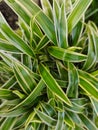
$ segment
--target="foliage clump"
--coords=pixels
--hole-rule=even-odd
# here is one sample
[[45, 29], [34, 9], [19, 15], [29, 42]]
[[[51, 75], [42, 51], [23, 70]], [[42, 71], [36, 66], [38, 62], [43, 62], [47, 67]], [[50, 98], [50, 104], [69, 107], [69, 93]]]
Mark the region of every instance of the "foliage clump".
[[0, 60], [0, 73], [5, 73], [5, 82], [0, 82], [0, 97], [1, 101], [0, 110], [0, 118], [1, 130], [46, 130], [79, 130], [97, 130], [98, 124], [98, 62], [98, 43], [97, 45], [98, 37], [98, 31], [96, 26], [93, 22], [89, 21], [87, 24], [85, 21], [85, 13], [93, 0], [76, 0], [78, 1], [70, 0], [67, 1], [63, 0], [54, 0], [51, 5], [48, 0], [41, 0], [42, 9], [35, 4], [32, 0], [5, 0], [6, 3], [16, 12], [19, 17], [18, 26], [19, 24], [19, 30], [15, 31], [11, 29], [2, 15], [0, 13], [0, 56], [3, 60]]

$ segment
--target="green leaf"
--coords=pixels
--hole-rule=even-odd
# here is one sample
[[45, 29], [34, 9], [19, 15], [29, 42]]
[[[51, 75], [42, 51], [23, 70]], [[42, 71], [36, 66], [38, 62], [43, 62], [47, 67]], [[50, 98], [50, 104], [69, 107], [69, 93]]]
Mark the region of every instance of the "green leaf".
[[64, 111], [62, 112], [58, 112], [58, 118], [55, 130], [63, 130], [64, 120]]
[[72, 45], [77, 45], [78, 41], [79, 41], [82, 34], [83, 28], [84, 27], [82, 21], [84, 20], [80, 21], [79, 21], [72, 31], [72, 43], [73, 41]]
[[60, 47], [65, 48], [69, 47], [68, 46], [68, 39], [67, 41], [68, 35], [68, 31], [67, 27], [68, 29], [67, 25], [67, 21], [65, 9], [65, 6], [64, 1], [61, 7], [60, 19], [59, 24], [59, 29], [58, 33], [59, 39]]
[[9, 54], [3, 53], [5, 52], [0, 52], [0, 55], [5, 63], [12, 68], [13, 64], [12, 65], [12, 61], [19, 61], [11, 55]]
[[16, 119], [14, 117], [12, 118], [9, 117], [5, 119], [0, 128], [2, 130], [11, 130], [13, 127], [15, 123]]
[[86, 11], [87, 9], [90, 5], [92, 1], [93, 0], [77, 0], [74, 7], [71, 12], [69, 16], [68, 17], [68, 32], [70, 33], [72, 30], [76, 25], [82, 17]]
[[2, 85], [1, 88], [8, 89], [12, 88], [16, 83], [16, 80], [14, 76], [13, 76], [10, 78], [9, 79], [6, 83], [5, 81], [5, 84]]
[[[20, 108], [15, 109], [17, 110], [7, 111], [9, 110], [5, 111], [7, 110], [1, 110], [0, 112], [0, 116], [3, 117], [18, 117], [26, 113], [27, 113], [28, 109], [27, 108], [20, 107]], [[19, 103], [19, 102], [18, 101], [18, 103]], [[8, 107], [8, 106], [7, 105], [7, 107]]]
[[22, 116], [18, 117], [15, 123], [14, 128], [14, 129], [18, 129], [23, 126], [27, 119], [29, 114], [27, 113], [26, 113]]
[[92, 97], [96, 99], [97, 101], [98, 97], [98, 89], [96, 89], [96, 88], [93, 84], [83, 77], [81, 76], [79, 76], [79, 82], [80, 80], [79, 84], [82, 89], [87, 93], [87, 95]]
[[85, 126], [88, 130], [97, 130], [98, 129], [92, 121], [88, 119], [85, 115], [81, 114], [79, 114], [79, 116], [81, 120]]
[[[33, 17], [35, 14], [37, 22], [40, 26], [49, 39], [56, 45], [57, 43], [56, 39], [54, 26], [53, 23], [42, 11], [33, 1], [29, 1], [25, 0], [24, 1], [22, 0], [16, 1], [18, 0], [14, 0], [14, 2], [12, 2], [6, 1], [8, 5], [9, 4], [14, 10], [14, 11], [18, 12], [18, 13], [21, 18], [23, 17], [25, 21], [27, 21], [29, 25], [30, 20], [29, 22], [29, 19]], [[22, 14], [20, 13], [21, 11], [22, 13]], [[26, 17], [24, 16], [27, 15]]]
[[81, 126], [75, 125], [75, 130], [83, 130], [85, 129]]
[[12, 96], [14, 100], [15, 97], [16, 99], [16, 97], [11, 90], [5, 89], [0, 88], [0, 99], [12, 100]]
[[96, 100], [92, 98], [90, 98], [92, 104], [94, 108], [95, 113], [96, 111], [97, 117], [98, 115], [98, 100]]
[[51, 46], [53, 47], [49, 47], [48, 50], [49, 54], [58, 59], [63, 61], [74, 62], [81, 62], [86, 60], [87, 58], [87, 56], [86, 55], [71, 51], [70, 50], [57, 47]]
[[48, 115], [52, 117], [55, 116], [56, 112], [52, 105], [51, 105], [48, 103], [41, 103], [42, 108], [45, 110]]
[[98, 89], [98, 81], [96, 77], [95, 78], [92, 74], [85, 72], [87, 71], [78, 70], [79, 75], [82, 77], [83, 77], [87, 80], [97, 89]]
[[70, 100], [69, 100], [64, 92], [61, 88], [53, 77], [44, 65], [41, 64], [39, 67], [40, 73], [43, 80], [49, 89], [53, 92], [54, 92], [55, 95], [64, 102], [70, 106], [71, 104]]
[[52, 8], [50, 2], [47, 0], [41, 0], [41, 4], [43, 9], [43, 12], [51, 19], [53, 19]]
[[39, 95], [45, 86], [42, 80], [39, 81], [39, 82], [32, 92], [22, 101], [17, 105], [10, 110], [13, 110], [22, 106], [29, 106], [30, 104], [34, 102], [34, 101]]
[[83, 69], [86, 70], [90, 70], [92, 68], [96, 61], [96, 51], [95, 53], [96, 48], [95, 43], [94, 34], [92, 28], [91, 29], [90, 25], [87, 26], [88, 28], [87, 27], [88, 31], [87, 30], [88, 37], [88, 52], [87, 57], [88, 55], [86, 62], [84, 64]]
[[[56, 64], [60, 78], [61, 79], [63, 80], [61, 81], [68, 83], [68, 72], [66, 68], [60, 61], [56, 61]], [[67, 85], [67, 84], [66, 83], [66, 85]]]
[[64, 1], [62, 5], [61, 7], [61, 9], [57, 1], [55, 0], [53, 2], [53, 14], [55, 29], [56, 37], [58, 42], [58, 46], [63, 48], [67, 48], [68, 47], [67, 36], [68, 32], [67, 34], [67, 22], [65, 9], [65, 5]]
[[36, 84], [35, 80], [33, 78], [27, 69], [22, 65], [17, 62], [14, 62], [14, 66], [13, 67], [16, 79], [17, 79], [17, 81], [22, 89], [26, 94], [30, 93], [34, 88]]
[[67, 110], [74, 113], [83, 113], [84, 111], [84, 107], [77, 104], [73, 102], [72, 101], [72, 106], [68, 106], [66, 103], [64, 106], [65, 110]]
[[82, 126], [80, 125], [82, 124], [80, 119], [78, 115], [79, 114], [74, 113], [70, 111], [67, 111], [67, 113], [73, 122], [74, 123], [80, 126]]
[[9, 41], [1, 40], [0, 38], [0, 50], [2, 50], [6, 52], [15, 53], [23, 53], [13, 45], [8, 42]]
[[26, 40], [29, 41], [30, 39], [30, 33], [29, 28], [25, 22], [23, 22], [20, 18], [18, 22], [20, 28], [22, 32], [22, 36], [26, 42]]
[[40, 50], [46, 46], [49, 42], [49, 38], [48, 40], [47, 36], [43, 36], [40, 41], [36, 47], [36, 52]]
[[67, 88], [67, 92], [66, 92], [69, 98], [70, 97], [77, 98], [78, 96], [78, 82], [79, 84], [78, 72], [74, 65], [71, 63], [68, 64], [68, 71], [69, 69], [68, 73], [69, 79], [69, 84]]
[[0, 30], [2, 34], [6, 37], [9, 42], [11, 42], [12, 46], [13, 45], [24, 53], [32, 57], [33, 59], [35, 56], [35, 55], [33, 51], [27, 44], [28, 43], [26, 43], [16, 34], [14, 32], [8, 25], [3, 17], [1, 13], [0, 14]]
[[[34, 112], [33, 110], [29, 115], [25, 123], [26, 129], [32, 121], [34, 117], [36, 114], [35, 110]], [[35, 108], [38, 109], [39, 109], [40, 105], [39, 105]]]
[[59, 45], [59, 40], [58, 42], [59, 38], [58, 40], [58, 35], [59, 21], [59, 16], [60, 8], [56, 0], [53, 0], [53, 17], [55, 30], [56, 37], [57, 41], [57, 45]]
[[46, 114], [45, 113], [35, 109], [36, 113], [43, 122], [49, 126], [54, 127], [56, 124], [56, 120]]
[[67, 125], [73, 128], [75, 128], [75, 123], [74, 122], [68, 114], [69, 113], [65, 112], [64, 121]]

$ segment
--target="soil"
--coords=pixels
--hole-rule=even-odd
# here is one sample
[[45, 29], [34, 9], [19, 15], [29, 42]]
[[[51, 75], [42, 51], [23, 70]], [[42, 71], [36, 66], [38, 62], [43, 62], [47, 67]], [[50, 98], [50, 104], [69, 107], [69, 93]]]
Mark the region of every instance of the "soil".
[[12, 10], [6, 3], [2, 1], [1, 3], [0, 1], [0, 10], [7, 21], [9, 25], [10, 25], [12, 29], [16, 30], [18, 27], [19, 26], [15, 23], [18, 21], [18, 17], [17, 16]]

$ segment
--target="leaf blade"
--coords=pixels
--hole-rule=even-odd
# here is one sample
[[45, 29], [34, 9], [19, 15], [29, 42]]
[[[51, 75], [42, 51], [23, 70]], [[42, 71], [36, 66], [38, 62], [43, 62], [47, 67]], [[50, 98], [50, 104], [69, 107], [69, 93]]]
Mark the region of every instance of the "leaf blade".
[[41, 64], [39, 67], [40, 73], [43, 80], [49, 89], [53, 91], [56, 96], [66, 103], [66, 104], [71, 105], [71, 104], [65, 93], [63, 91], [55, 80], [49, 72], [45, 66]]

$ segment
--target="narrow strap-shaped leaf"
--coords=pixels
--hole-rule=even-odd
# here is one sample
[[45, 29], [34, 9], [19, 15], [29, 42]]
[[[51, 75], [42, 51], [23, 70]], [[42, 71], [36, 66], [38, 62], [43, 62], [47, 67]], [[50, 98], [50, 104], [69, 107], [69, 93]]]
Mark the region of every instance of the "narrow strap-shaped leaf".
[[28, 70], [25, 68], [23, 68], [25, 67], [17, 62], [14, 62], [14, 66], [13, 66], [16, 79], [17, 79], [17, 81], [22, 89], [26, 94], [30, 93], [34, 88], [36, 84], [35, 80], [33, 78], [30, 74]]
[[59, 75], [62, 80], [62, 81], [66, 81], [67, 84], [68, 80], [68, 71], [67, 71], [65, 66], [59, 61], [56, 61], [56, 65], [58, 70]]
[[53, 3], [53, 14], [55, 29], [56, 37], [58, 42], [58, 46], [63, 48], [67, 48], [68, 47], [67, 36], [68, 32], [67, 31], [67, 22], [65, 8], [65, 2], [63, 2], [61, 8], [59, 4], [56, 0], [54, 0]]
[[65, 4], [64, 1], [61, 7], [61, 10], [59, 24], [59, 33], [58, 31], [59, 36], [58, 34], [59, 38], [60, 47], [65, 48], [69, 47], [68, 46], [68, 38], [67, 40], [68, 36], [68, 32], [67, 21], [65, 9]]
[[91, 73], [92, 75], [93, 76], [97, 78], [98, 76], [98, 70], [96, 70]]
[[98, 129], [92, 121], [88, 119], [85, 115], [81, 114], [79, 114], [79, 116], [81, 120], [85, 126], [88, 130], [97, 130]]
[[77, 0], [74, 7], [72, 11], [68, 17], [68, 32], [70, 33], [75, 26], [79, 21], [83, 15], [86, 11], [90, 4], [91, 4], [92, 0]]
[[54, 23], [55, 31], [57, 42], [58, 46], [59, 44], [58, 34], [59, 22], [59, 18], [60, 8], [57, 1], [55, 0], [53, 0], [53, 17]]
[[64, 92], [61, 88], [53, 77], [45, 66], [41, 64], [39, 67], [40, 73], [43, 80], [49, 89], [53, 92], [54, 92], [55, 95], [64, 102], [69, 105], [71, 105], [71, 104], [70, 100], [69, 100]]
[[98, 41], [98, 36], [97, 31], [97, 27], [94, 22], [90, 21], [89, 24], [91, 32], [93, 39], [95, 52], [96, 60], [97, 63], [98, 61], [98, 43], [97, 45]]
[[67, 113], [70, 117], [72, 121], [76, 124], [80, 126], [82, 124], [81, 120], [78, 115], [79, 114], [74, 113], [70, 111], [67, 111]]
[[[34, 112], [33, 110], [29, 115], [25, 123], [26, 129], [30, 123], [31, 123], [33, 119], [36, 114], [35, 110]], [[40, 105], [39, 105], [35, 108], [38, 109], [39, 109]]]
[[43, 36], [40, 41], [36, 47], [36, 51], [38, 51], [45, 47], [49, 42], [49, 38], [48, 40], [47, 36]]
[[38, 25], [35, 18], [37, 16], [33, 16], [30, 21], [30, 32], [29, 30], [30, 34], [30, 38], [29, 41], [30, 39], [30, 44], [33, 48], [34, 50], [37, 44], [37, 40], [35, 39], [41, 39], [43, 36], [42, 30], [41, 29]]
[[97, 117], [98, 115], [98, 100], [96, 100], [92, 98], [90, 98], [92, 104], [94, 108], [95, 113], [96, 111]]
[[84, 78], [90, 82], [97, 90], [98, 88], [98, 81], [96, 77], [95, 77], [91, 74], [81, 70], [78, 70], [79, 76], [83, 77]]
[[49, 126], [50, 126], [54, 127], [56, 124], [56, 120], [46, 114], [45, 113], [35, 109], [36, 113], [43, 122]]
[[98, 41], [98, 34], [96, 33], [94, 33], [94, 36], [95, 46], [96, 58], [96, 62], [98, 62], [98, 43], [97, 45]]
[[64, 121], [67, 125], [73, 128], [75, 128], [75, 124], [71, 118], [68, 114], [69, 113], [65, 112]]
[[[7, 72], [10, 72], [11, 74], [12, 70], [4, 61], [0, 61], [0, 70], [2, 70], [3, 72], [3, 70]], [[0, 55], [1, 57], [1, 52]], [[3, 58], [2, 57], [2, 59], [3, 59]]]
[[26, 26], [28, 25], [24, 23], [26, 22], [23, 22], [20, 18], [18, 23], [20, 28], [22, 32], [22, 36], [26, 39], [25, 40], [29, 41], [30, 39], [30, 31], [28, 26]]
[[79, 84], [82, 89], [90, 96], [96, 99], [97, 101], [98, 99], [98, 89], [96, 89], [96, 88], [93, 84], [83, 77], [79, 76], [79, 82], [80, 80]]
[[4, 82], [6, 83], [2, 85], [1, 88], [7, 89], [11, 88], [16, 84], [16, 80], [14, 76], [13, 76], [6, 82]]
[[[20, 9], [21, 12], [25, 14], [25, 13], [29, 14], [27, 16], [30, 18], [35, 15], [36, 15], [36, 19], [38, 23], [47, 36], [51, 41], [53, 41], [54, 44], [57, 44], [55, 33], [55, 31], [53, 23], [42, 11], [33, 1], [22, 0], [16, 1], [18, 0], [14, 0], [14, 2], [6, 1], [16, 12], [20, 12], [19, 11], [18, 9]], [[21, 16], [22, 17], [21, 13], [17, 13]], [[24, 19], [25, 21], [25, 16]]]
[[33, 104], [33, 102], [39, 95], [41, 91], [42, 91], [45, 86], [42, 80], [43, 79], [41, 79], [33, 91], [21, 102], [16, 106], [9, 111], [11, 111], [22, 106], [29, 106], [32, 102]]
[[64, 120], [64, 111], [62, 112], [58, 112], [58, 118], [55, 130], [63, 130]]
[[82, 22], [83, 20], [81, 22], [80, 20], [72, 31], [72, 40], [73, 44], [72, 42], [73, 45], [77, 45], [78, 41], [82, 34], [83, 28], [84, 27]]
[[67, 110], [70, 111], [74, 113], [83, 113], [84, 111], [84, 107], [82, 106], [77, 105], [76, 103], [72, 102], [72, 106], [69, 106], [65, 104], [64, 106], [66, 111]]
[[24, 113], [23, 116], [17, 117], [17, 119], [14, 126], [14, 129], [18, 129], [23, 126], [27, 119], [29, 114], [28, 113]]
[[4, 99], [9, 100], [16, 98], [17, 96], [14, 95], [16, 94], [12, 94], [14, 93], [10, 90], [6, 89], [1, 89], [0, 87], [0, 99]]
[[12, 117], [14, 118], [11, 118], [9, 117], [5, 119], [0, 128], [2, 130], [11, 130], [13, 127], [16, 121], [16, 118]]
[[6, 37], [9, 42], [11, 42], [12, 46], [13, 45], [24, 53], [32, 57], [33, 59], [35, 56], [35, 55], [32, 49], [21, 39], [18, 35], [13, 32], [15, 31], [12, 31], [12, 30], [8, 25], [4, 18], [3, 17], [1, 13], [0, 14], [0, 30], [2, 34]]
[[78, 72], [74, 65], [71, 63], [68, 64], [68, 71], [69, 69], [68, 73], [69, 79], [69, 84], [67, 88], [67, 93], [68, 97], [72, 97], [77, 98], [78, 96], [78, 82], [79, 84]]
[[26, 23], [28, 26], [30, 23], [30, 17], [26, 12], [21, 9], [20, 5], [19, 5], [14, 1], [5, 0], [5, 1], [17, 14], [21, 17], [25, 24]]
[[15, 90], [12, 92], [20, 98], [20, 99], [24, 99], [26, 96], [26, 95], [17, 90]]
[[[20, 62], [11, 55], [7, 54], [3, 52], [0, 52], [0, 55], [7, 65], [8, 65], [12, 68], [13, 68], [13, 64], [14, 62], [17, 63], [22, 64]], [[23, 65], [23, 69], [24, 67], [26, 71], [27, 70], [33, 78], [34, 79], [38, 81], [40, 80], [40, 76], [36, 73], [35, 73], [32, 71], [27, 67]]]
[[75, 126], [75, 130], [84, 130], [84, 128], [82, 126], [76, 125]]
[[15, 61], [17, 61], [14, 57], [9, 54], [3, 53], [5, 52], [0, 52], [0, 55], [5, 63], [12, 68], [12, 60]]
[[53, 117], [56, 113], [56, 112], [52, 105], [51, 105], [47, 103], [41, 103], [42, 108], [46, 111], [49, 116]]
[[80, 106], [82, 106], [82, 107], [87, 105], [88, 101], [88, 99], [84, 98], [74, 98], [76, 99], [71, 99], [72, 102]]
[[2, 50], [6, 52], [17, 53], [23, 53], [13, 45], [6, 41], [0, 40], [0, 50]]
[[52, 8], [50, 2], [47, 0], [41, 0], [41, 4], [44, 12], [50, 19], [53, 19], [52, 10]]
[[90, 26], [89, 24], [87, 29], [89, 30], [87, 31], [88, 37], [88, 52], [87, 57], [88, 55], [86, 62], [84, 64], [83, 69], [86, 70], [90, 70], [91, 68], [92, 66], [93, 68], [94, 63], [95, 65], [96, 59], [96, 54], [95, 49], [96, 51], [96, 46], [94, 42], [95, 42], [94, 38], [94, 34], [92, 28]]
[[87, 56], [86, 55], [71, 51], [70, 50], [57, 47], [51, 46], [53, 47], [49, 47], [48, 50], [49, 54], [56, 58], [60, 60], [71, 62], [81, 62], [86, 60], [87, 58]]
[[12, 68], [13, 64], [12, 66], [12, 61], [17, 61], [14, 57], [9, 54], [3, 53], [5, 52], [0, 52], [0, 55], [5, 63]]
[[4, 110], [2, 111], [1, 109], [0, 113], [0, 116], [3, 117], [18, 117], [24, 114], [28, 111], [27, 108], [19, 107], [21, 108], [18, 108], [15, 110], [8, 112], [10, 111], [6, 111]]

